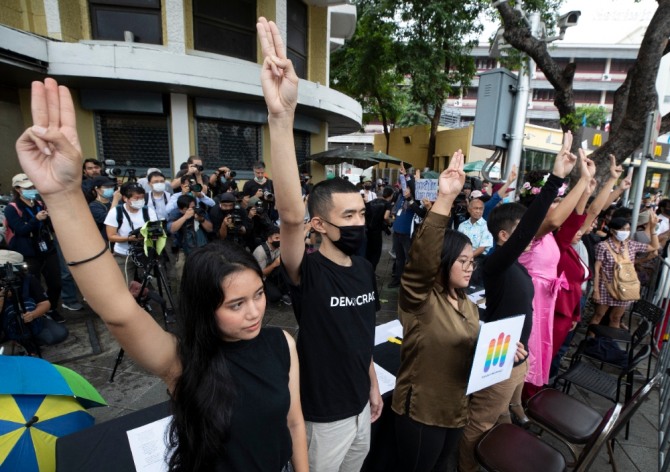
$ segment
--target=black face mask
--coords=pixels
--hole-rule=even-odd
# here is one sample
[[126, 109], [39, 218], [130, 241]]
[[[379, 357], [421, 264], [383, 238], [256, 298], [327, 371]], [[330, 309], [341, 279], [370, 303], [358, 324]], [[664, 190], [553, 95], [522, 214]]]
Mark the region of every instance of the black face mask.
[[353, 255], [361, 247], [365, 234], [365, 225], [342, 226], [338, 226], [323, 219], [322, 220], [340, 230], [340, 238], [336, 241], [332, 241], [335, 247], [348, 256]]
[[280, 241], [272, 241], [271, 244], [273, 248], [278, 249], [280, 246]]

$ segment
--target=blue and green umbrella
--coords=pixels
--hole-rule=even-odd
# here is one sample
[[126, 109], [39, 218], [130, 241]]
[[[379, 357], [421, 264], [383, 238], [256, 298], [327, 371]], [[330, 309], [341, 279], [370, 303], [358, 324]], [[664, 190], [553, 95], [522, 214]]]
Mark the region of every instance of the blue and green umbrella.
[[25, 472], [55, 470], [55, 446], [57, 438], [94, 425], [94, 419], [85, 409], [107, 404], [91, 384], [74, 371], [37, 358], [25, 357], [0, 356], [0, 472], [19, 470]]

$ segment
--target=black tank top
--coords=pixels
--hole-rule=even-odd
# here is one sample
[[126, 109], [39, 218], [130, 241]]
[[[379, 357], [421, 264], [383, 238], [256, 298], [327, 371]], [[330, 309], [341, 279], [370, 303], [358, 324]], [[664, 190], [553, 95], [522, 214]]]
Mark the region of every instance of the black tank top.
[[224, 342], [222, 348], [235, 384], [236, 391], [231, 421], [230, 438], [226, 445], [226, 455], [217, 465], [216, 470], [244, 472], [257, 471], [280, 471], [292, 456], [292, 443], [287, 423], [287, 417], [290, 405], [289, 379], [290, 361], [290, 353], [284, 333], [278, 328], [263, 328], [257, 337], [248, 341]]

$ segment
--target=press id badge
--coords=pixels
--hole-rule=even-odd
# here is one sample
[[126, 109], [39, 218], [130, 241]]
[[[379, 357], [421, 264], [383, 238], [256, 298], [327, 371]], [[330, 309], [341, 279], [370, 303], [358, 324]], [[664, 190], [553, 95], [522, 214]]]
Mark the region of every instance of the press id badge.
[[48, 248], [46, 242], [42, 240], [41, 239], [38, 243], [39, 250], [42, 252], [47, 252]]

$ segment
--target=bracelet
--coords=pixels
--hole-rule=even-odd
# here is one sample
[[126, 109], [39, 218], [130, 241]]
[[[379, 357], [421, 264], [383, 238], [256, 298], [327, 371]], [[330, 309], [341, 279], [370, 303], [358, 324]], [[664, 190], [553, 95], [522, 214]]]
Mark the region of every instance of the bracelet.
[[107, 251], [108, 251], [108, 247], [106, 243], [105, 246], [102, 251], [95, 255], [89, 258], [82, 260], [78, 261], [66, 262], [67, 266], [71, 266], [69, 267], [75, 266], [89, 262], [94, 260], [100, 257]]

